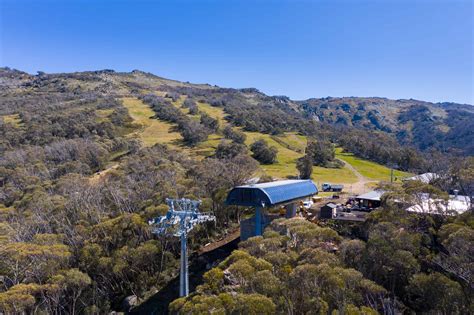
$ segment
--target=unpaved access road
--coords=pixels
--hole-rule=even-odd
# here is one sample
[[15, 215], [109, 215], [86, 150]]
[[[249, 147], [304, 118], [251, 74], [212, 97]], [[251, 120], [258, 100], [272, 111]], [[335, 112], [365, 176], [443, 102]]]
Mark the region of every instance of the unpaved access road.
[[342, 159], [337, 159], [342, 162], [343, 162], [348, 169], [349, 169], [354, 173], [358, 180], [357, 182], [346, 186], [345, 192], [346, 191], [350, 193], [350, 194], [357, 195], [365, 193], [369, 191], [370, 189], [367, 185], [378, 183], [378, 181], [374, 180], [370, 180], [368, 179], [364, 176], [355, 168], [350, 164]]

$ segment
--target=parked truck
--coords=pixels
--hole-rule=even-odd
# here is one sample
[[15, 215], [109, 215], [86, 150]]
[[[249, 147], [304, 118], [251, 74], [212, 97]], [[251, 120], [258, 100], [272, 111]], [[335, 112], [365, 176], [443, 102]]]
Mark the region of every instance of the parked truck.
[[342, 185], [336, 185], [327, 183], [323, 183], [322, 188], [323, 191], [326, 192], [341, 192], [343, 190], [344, 186]]

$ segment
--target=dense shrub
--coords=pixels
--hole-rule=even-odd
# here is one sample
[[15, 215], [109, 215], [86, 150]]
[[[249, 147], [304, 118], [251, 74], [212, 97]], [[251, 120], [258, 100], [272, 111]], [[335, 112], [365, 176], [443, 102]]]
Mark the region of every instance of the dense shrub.
[[343, 163], [340, 161], [335, 159], [335, 150], [334, 145], [330, 142], [326, 140], [311, 140], [311, 138], [308, 142], [305, 153], [306, 158], [312, 161], [313, 165], [325, 167], [339, 168], [343, 166]]
[[263, 164], [272, 164], [276, 162], [277, 152], [278, 152], [276, 148], [272, 146], [268, 146], [268, 144], [264, 139], [260, 139], [251, 144], [250, 149], [251, 150], [253, 154], [252, 156], [258, 161]]
[[227, 125], [223, 130], [223, 134], [226, 139], [229, 139], [237, 143], [244, 144], [246, 139], [246, 135], [242, 132], [238, 130], [233, 129], [230, 125]]
[[215, 132], [217, 131], [219, 127], [219, 123], [218, 120], [213, 118], [206, 113], [202, 112], [201, 111], [200, 123], [206, 127], [213, 132]]
[[178, 123], [180, 133], [183, 137], [184, 141], [189, 145], [193, 146], [201, 142], [206, 140], [210, 132], [211, 131], [201, 124], [193, 120], [183, 120]]
[[216, 147], [215, 157], [221, 159], [225, 159], [232, 158], [238, 155], [246, 153], [247, 149], [246, 146], [238, 143], [223, 140], [219, 144], [217, 148]]

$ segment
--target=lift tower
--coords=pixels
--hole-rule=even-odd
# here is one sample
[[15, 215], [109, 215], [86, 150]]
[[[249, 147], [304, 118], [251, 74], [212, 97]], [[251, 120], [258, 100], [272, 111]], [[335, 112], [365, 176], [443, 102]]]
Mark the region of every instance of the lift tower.
[[187, 253], [187, 235], [192, 230], [195, 225], [209, 221], [215, 221], [215, 216], [208, 213], [200, 213], [198, 210], [201, 201], [192, 200], [182, 198], [184, 199], [166, 199], [169, 209], [165, 216], [161, 216], [149, 221], [149, 224], [153, 226], [152, 233], [159, 235], [170, 235], [180, 237], [181, 244], [180, 275], [180, 297], [187, 296], [189, 293], [188, 258]]

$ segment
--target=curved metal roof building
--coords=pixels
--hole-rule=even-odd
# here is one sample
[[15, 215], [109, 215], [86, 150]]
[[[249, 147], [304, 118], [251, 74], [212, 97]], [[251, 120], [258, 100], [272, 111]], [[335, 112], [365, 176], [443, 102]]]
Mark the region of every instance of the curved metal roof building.
[[229, 193], [226, 200], [226, 204], [231, 205], [235, 205], [257, 207], [265, 207], [288, 203], [292, 201], [308, 197], [318, 193], [318, 190], [315, 184], [310, 180], [283, 180], [281, 181], [277, 181], [265, 183], [239, 186], [232, 189]]

